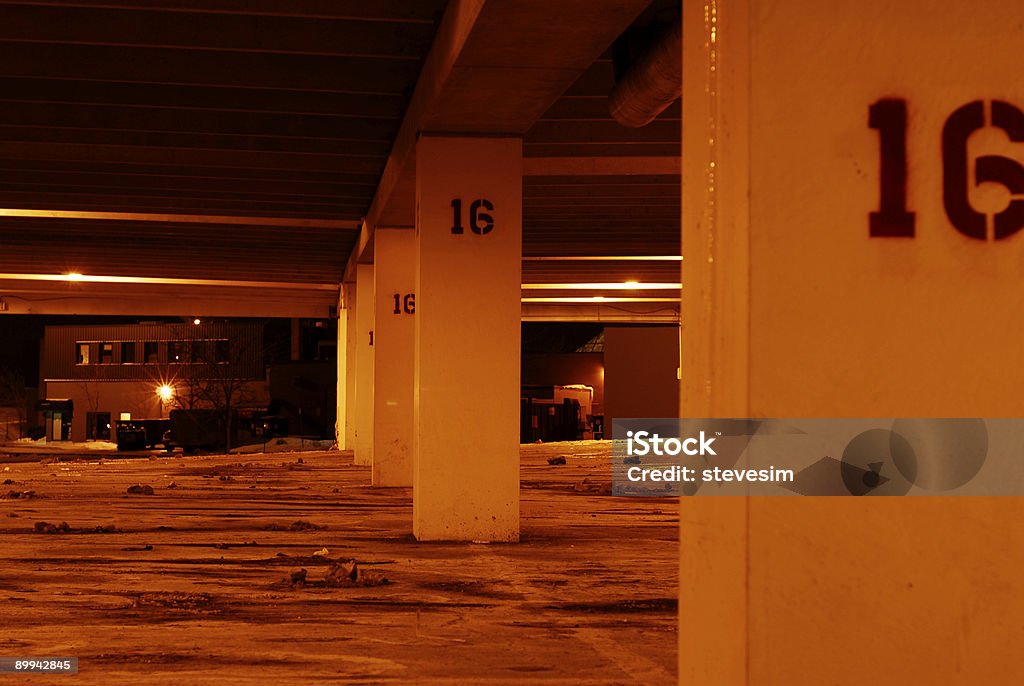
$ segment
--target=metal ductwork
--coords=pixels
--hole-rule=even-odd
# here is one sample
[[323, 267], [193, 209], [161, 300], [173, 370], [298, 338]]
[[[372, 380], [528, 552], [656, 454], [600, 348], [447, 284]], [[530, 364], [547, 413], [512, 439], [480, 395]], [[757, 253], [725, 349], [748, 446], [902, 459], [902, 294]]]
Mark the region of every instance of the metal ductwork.
[[681, 21], [671, 23], [646, 50], [641, 53], [623, 72], [609, 96], [609, 110], [613, 118], [622, 125], [635, 128], [647, 125], [681, 96]]

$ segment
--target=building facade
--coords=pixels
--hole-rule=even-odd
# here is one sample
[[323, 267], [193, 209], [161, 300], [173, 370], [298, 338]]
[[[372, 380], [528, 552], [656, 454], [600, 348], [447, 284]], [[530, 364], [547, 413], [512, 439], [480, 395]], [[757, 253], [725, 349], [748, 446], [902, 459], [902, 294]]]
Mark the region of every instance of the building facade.
[[264, 357], [263, 323], [257, 322], [203, 322], [193, 323], [152, 323], [46, 327], [42, 346], [41, 365], [41, 410], [48, 440], [114, 440], [117, 421], [164, 418], [176, 408], [223, 408], [240, 409], [266, 407], [268, 402]]

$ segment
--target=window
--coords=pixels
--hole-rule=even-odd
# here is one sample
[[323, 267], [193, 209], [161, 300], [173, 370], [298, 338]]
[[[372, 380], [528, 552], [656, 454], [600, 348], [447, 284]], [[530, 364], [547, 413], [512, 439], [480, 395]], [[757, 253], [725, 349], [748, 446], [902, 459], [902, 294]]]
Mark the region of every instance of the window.
[[215, 361], [218, 363], [228, 363], [230, 359], [230, 345], [228, 340], [217, 340], [215, 343]]
[[147, 341], [143, 343], [144, 355], [144, 362], [148, 364], [155, 364], [159, 363], [158, 343], [154, 341]]
[[113, 363], [113, 350], [114, 348], [113, 343], [100, 343], [99, 348], [99, 364], [109, 364]]
[[76, 357], [77, 361], [76, 363], [80, 365], [86, 365], [90, 364], [90, 347], [88, 343], [76, 343], [77, 353]]
[[131, 364], [136, 362], [136, 342], [121, 342], [121, 364]]
[[186, 362], [186, 354], [184, 342], [178, 341], [171, 341], [167, 343], [168, 349], [168, 363], [175, 364], [181, 364]]

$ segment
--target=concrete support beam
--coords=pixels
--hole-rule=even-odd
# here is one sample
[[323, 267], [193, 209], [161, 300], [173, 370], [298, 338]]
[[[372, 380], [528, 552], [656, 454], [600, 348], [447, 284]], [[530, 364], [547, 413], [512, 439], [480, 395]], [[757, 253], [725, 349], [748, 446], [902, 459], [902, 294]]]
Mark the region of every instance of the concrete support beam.
[[338, 406], [336, 438], [339, 450], [354, 450], [356, 422], [355, 379], [355, 360], [356, 344], [355, 327], [356, 323], [355, 310], [355, 283], [343, 284], [339, 301], [337, 360], [337, 402]]
[[346, 368], [346, 384], [345, 388], [346, 406], [346, 417], [345, 450], [354, 450], [356, 425], [355, 417], [356, 413], [355, 387], [356, 329], [355, 300], [355, 284], [345, 284], [345, 346], [343, 354], [340, 345], [338, 350], [339, 360], [344, 353]]
[[207, 283], [200, 285], [181, 283], [163, 284], [137, 283], [106, 283], [34, 280], [17, 275], [10, 279], [0, 275], [0, 314], [91, 315], [237, 317], [330, 318], [338, 300], [338, 284], [293, 284], [286, 286], [248, 282], [244, 285]]
[[518, 138], [464, 138], [422, 137], [417, 147], [417, 300], [415, 362], [416, 414], [415, 418], [413, 532], [419, 540], [517, 541], [519, 537], [519, 458], [520, 298], [522, 233], [522, 143]]
[[355, 413], [354, 460], [356, 465], [371, 465], [373, 452], [374, 376], [374, 265], [359, 265], [356, 270], [355, 321], [354, 341], [355, 345], [355, 364], [354, 368], [355, 386]]
[[410, 230], [378, 228], [376, 234], [374, 277], [374, 391], [372, 485], [408, 487], [413, 483], [412, 451], [413, 435], [413, 344], [414, 340], [416, 247], [414, 232]]
[[602, 305], [596, 302], [592, 304], [549, 304], [523, 303], [521, 321], [631, 323], [666, 323], [677, 324], [679, 320], [679, 303], [658, 303], [653, 305], [641, 303], [619, 303], [612, 306]]
[[559, 96], [595, 61], [649, 4], [649, 0], [523, 0], [514, 3], [482, 0], [454, 0], [448, 4], [400, 128], [346, 274], [346, 279], [358, 262], [364, 262], [373, 251], [373, 232], [377, 226], [410, 226], [414, 225], [417, 137], [422, 133], [464, 132], [482, 136], [525, 134]]
[[[944, 197], [959, 194], [990, 222], [1006, 204], [985, 205], [971, 175], [979, 150], [944, 152], [939, 142], [950, 115], [969, 102], [1000, 100], [1024, 109], [1019, 68], [1019, 8], [994, 0], [974, 3], [872, 0], [844, 6], [812, 0], [719, 0], [683, 4], [682, 246], [683, 413], [692, 417], [1001, 417], [1024, 413], [1024, 368], [1017, 362], [1023, 325], [1015, 313], [1024, 295], [1019, 266], [1019, 236], [997, 241], [964, 234], [961, 215], [945, 206]], [[1019, 500], [1012, 498], [688, 498], [681, 502], [679, 683], [731, 686], [786, 684], [992, 684], [1017, 682], [1024, 610], [1024, 527]], [[984, 154], [1016, 159], [1015, 145], [1000, 132], [986, 139]], [[910, 117], [878, 121], [873, 105], [903, 100]], [[903, 151], [886, 156], [886, 143], [896, 134]], [[906, 182], [886, 185], [880, 168]], [[943, 172], [965, 165], [954, 184]], [[868, 652], [849, 649], [868, 641]]]

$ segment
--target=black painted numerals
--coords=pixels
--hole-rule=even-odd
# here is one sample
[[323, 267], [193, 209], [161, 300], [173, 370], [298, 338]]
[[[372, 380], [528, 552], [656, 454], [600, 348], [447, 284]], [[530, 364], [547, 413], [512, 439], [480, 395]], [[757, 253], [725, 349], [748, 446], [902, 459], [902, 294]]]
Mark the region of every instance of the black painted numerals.
[[913, 237], [915, 233], [915, 215], [907, 211], [907, 167], [906, 144], [907, 114], [906, 101], [897, 99], [882, 99], [869, 107], [869, 127], [879, 130], [880, 146], [880, 194], [879, 211], [869, 214], [869, 232], [871, 237]]
[[[971, 134], [986, 125], [983, 101], [974, 101], [959, 108], [947, 119], [942, 132], [943, 164], [943, 197], [946, 213], [954, 227], [966, 236], [980, 240], [986, 240], [986, 215], [975, 210], [969, 201], [967, 141]], [[984, 155], [975, 159], [975, 183], [991, 182], [1001, 184], [1014, 196], [1024, 195], [1024, 168], [1016, 161], [1002, 156]], [[1014, 106], [1002, 101], [992, 101], [990, 125], [1003, 130], [1012, 142], [1024, 142], [1024, 113]], [[993, 215], [994, 236], [996, 240], [1007, 238], [1024, 228], [1024, 200], [1014, 198], [1004, 210]]]
[[[972, 239], [987, 240], [987, 215], [973, 208], [970, 199], [968, 140], [973, 133], [989, 125], [1003, 130], [1011, 142], [1024, 142], [1024, 112], [1009, 103], [997, 100], [991, 102], [990, 120], [986, 121], [985, 103], [977, 99], [958, 108], [945, 120], [941, 136], [941, 147], [943, 171], [943, 206], [948, 219], [957, 231]], [[873, 237], [913, 237], [915, 230], [915, 214], [907, 211], [907, 101], [900, 99], [881, 99], [869, 107], [869, 126], [880, 131], [880, 194], [879, 211], [869, 213], [869, 235]], [[996, 155], [982, 155], [974, 160], [975, 184], [996, 183], [1005, 187], [1013, 197], [1006, 209], [994, 214], [992, 222], [994, 240], [1005, 239], [1024, 229], [1024, 167], [1016, 160]]]
[[404, 294], [398, 293], [393, 294], [394, 305], [393, 314], [398, 315], [403, 314], [415, 314], [415, 293], [410, 293]]
[[[472, 233], [479, 235], [485, 235], [491, 232], [495, 228], [493, 215], [494, 207], [492, 202], [486, 199], [476, 199], [470, 204], [469, 213], [469, 227]], [[453, 222], [451, 233], [455, 235], [464, 234], [462, 211], [462, 199], [457, 198], [450, 201], [453, 212]]]

